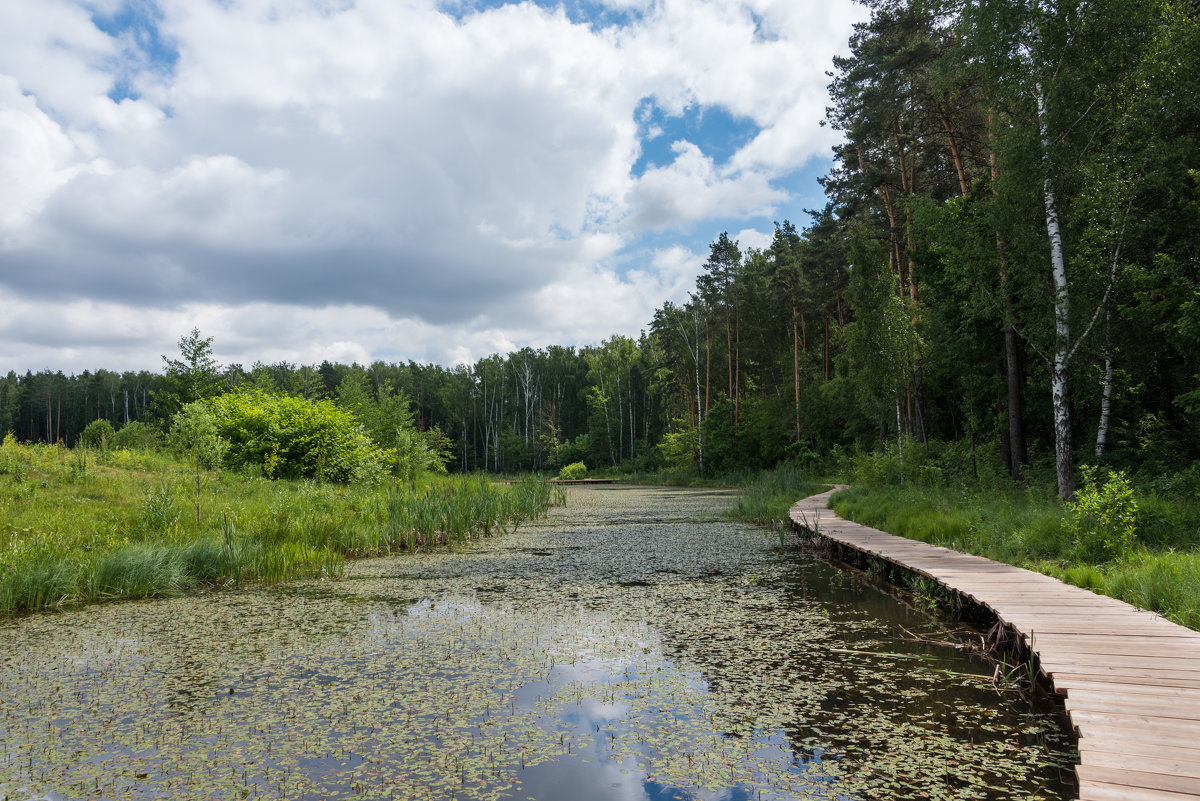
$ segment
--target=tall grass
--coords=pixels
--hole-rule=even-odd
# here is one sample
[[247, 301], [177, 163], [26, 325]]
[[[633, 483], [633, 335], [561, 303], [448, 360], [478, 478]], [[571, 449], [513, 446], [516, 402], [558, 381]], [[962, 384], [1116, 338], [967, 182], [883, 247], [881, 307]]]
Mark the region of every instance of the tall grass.
[[208, 473], [204, 478], [197, 522], [194, 473], [165, 454], [150, 452], [69, 450], [57, 446], [23, 445], [9, 437], [0, 446], [0, 617], [68, 604], [168, 595], [250, 581], [274, 583], [303, 577], [340, 574], [345, 559], [450, 544], [514, 529], [523, 521], [543, 515], [553, 502], [553, 488], [542, 478], [524, 478], [508, 486], [497, 486], [481, 476], [427, 478], [419, 482], [364, 485], [334, 485], [305, 481], [276, 481], [227, 473]]
[[827, 490], [829, 485], [814, 482], [805, 478], [800, 468], [794, 465], [782, 465], [774, 469], [736, 477], [736, 482], [743, 488], [735, 506], [730, 511], [730, 516], [763, 525], [778, 527], [787, 523], [791, 507], [798, 499]]

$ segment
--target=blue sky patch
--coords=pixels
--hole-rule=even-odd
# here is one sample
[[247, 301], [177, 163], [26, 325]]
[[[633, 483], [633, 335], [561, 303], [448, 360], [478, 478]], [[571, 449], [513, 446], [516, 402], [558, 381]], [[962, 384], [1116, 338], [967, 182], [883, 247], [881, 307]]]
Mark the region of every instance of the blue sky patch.
[[161, 12], [151, 0], [127, 0], [115, 14], [109, 15], [92, 14], [92, 22], [102, 32], [125, 43], [108, 97], [115, 102], [139, 97], [134, 84], [138, 73], [145, 71], [164, 73], [171, 72], [180, 55], [174, 45], [159, 33], [158, 24], [161, 19]]
[[642, 152], [632, 171], [633, 175], [640, 177], [650, 166], [665, 167], [674, 161], [673, 143], [684, 139], [696, 145], [718, 165], [722, 164], [756, 136], [761, 129], [751, 120], [743, 117], [736, 117], [721, 107], [692, 105], [686, 108], [681, 115], [670, 115], [649, 98], [645, 98], [639, 104], [635, 113], [642, 139]]
[[[616, 9], [596, 0], [529, 0], [535, 5], [548, 11], [557, 11], [560, 7], [572, 23], [587, 25], [593, 28], [603, 28], [628, 25], [642, 18], [642, 14], [637, 9]], [[514, 4], [513, 0], [442, 0], [442, 11], [460, 20], [473, 14]]]

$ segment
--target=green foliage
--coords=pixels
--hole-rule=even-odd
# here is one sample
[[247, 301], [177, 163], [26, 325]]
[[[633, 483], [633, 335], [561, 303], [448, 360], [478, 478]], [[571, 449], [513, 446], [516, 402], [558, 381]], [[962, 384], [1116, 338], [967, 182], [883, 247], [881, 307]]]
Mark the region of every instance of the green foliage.
[[229, 444], [227, 464], [237, 469], [271, 478], [314, 478], [336, 482], [373, 481], [379, 478], [387, 455], [372, 443], [352, 413], [327, 400], [314, 400], [268, 393], [254, 389], [246, 389], [210, 400], [201, 406], [211, 414], [216, 431]]
[[230, 447], [230, 441], [223, 437], [217, 416], [209, 405], [201, 400], [187, 405], [174, 415], [166, 443], [170, 450], [188, 459], [198, 470], [220, 468]]
[[201, 518], [201, 500], [204, 469], [217, 469], [221, 466], [230, 447], [230, 442], [221, 435], [216, 416], [205, 401], [196, 401], [185, 406], [174, 415], [167, 443], [170, 449], [190, 461], [194, 471], [194, 491], [196, 518], [198, 524]]
[[559, 473], [559, 479], [564, 480], [579, 480], [585, 478], [588, 472], [586, 465], [580, 461], [563, 466]]
[[523, 521], [546, 513], [554, 490], [543, 478], [527, 478], [502, 487], [481, 476], [438, 478], [423, 484], [380, 482], [350, 486], [229, 474], [209, 483], [209, 501], [223, 512], [203, 518], [183, 514], [179, 501], [189, 493], [190, 478], [180, 472], [196, 467], [189, 450], [182, 464], [170, 453], [117, 452], [117, 459], [90, 467], [86, 481], [66, 481], [79, 455], [61, 447], [22, 445], [13, 436], [0, 446], [0, 458], [20, 461], [22, 475], [0, 471], [0, 616], [79, 602], [167, 595], [248, 581], [278, 582], [300, 577], [337, 574], [345, 557], [390, 552], [461, 541], [515, 528]]
[[131, 421], [116, 431], [111, 440], [112, 447], [133, 450], [151, 450], [159, 446], [161, 437], [157, 429], [139, 421]]
[[895, 404], [913, 364], [914, 354], [919, 344], [913, 321], [913, 312], [904, 298], [898, 295], [895, 278], [888, 268], [888, 257], [862, 230], [853, 237], [852, 261], [856, 265], [847, 294], [856, 313], [856, 320], [849, 328], [847, 336], [847, 356], [857, 368], [857, 380], [863, 389], [863, 398], [872, 412]]
[[423, 432], [418, 430], [410, 399], [403, 390], [394, 389], [390, 382], [384, 380], [376, 391], [372, 388], [365, 373], [351, 372], [338, 385], [337, 402], [340, 407], [353, 412], [366, 433], [381, 450], [384, 461], [394, 475], [404, 480], [414, 481], [424, 473], [444, 473], [451, 456], [451, 443], [437, 426]]
[[397, 424], [391, 446], [386, 452], [390, 457], [393, 474], [402, 479], [414, 482], [425, 473], [446, 474], [446, 464], [449, 458], [449, 443], [437, 428], [424, 432], [419, 432], [409, 419], [406, 423]]
[[29, 461], [25, 449], [19, 442], [12, 432], [7, 432], [0, 444], [0, 475], [7, 474], [13, 475], [19, 479], [23, 478], [28, 468]]
[[1122, 556], [1132, 548], [1136, 540], [1138, 505], [1131, 483], [1123, 471], [1109, 471], [1102, 484], [1096, 467], [1085, 465], [1079, 468], [1085, 484], [1067, 506], [1070, 513], [1069, 526], [1074, 541], [1076, 558], [1083, 560], [1106, 561]]
[[102, 450], [115, 444], [115, 432], [111, 423], [106, 419], [97, 419], [87, 425], [79, 437], [78, 445], [86, 448]]
[[557, 445], [555, 459], [559, 464], [571, 464], [577, 462], [585, 462], [589, 448], [587, 434], [582, 434], [572, 440], [564, 441]]
[[777, 528], [787, 524], [790, 509], [798, 499], [827, 490], [828, 486], [806, 479], [804, 471], [794, 464], [783, 464], [772, 470], [762, 471], [746, 482], [742, 482], [741, 492], [736, 505], [730, 512], [731, 517]]
[[162, 358], [166, 368], [162, 388], [155, 396], [155, 405], [163, 417], [171, 417], [183, 407], [196, 401], [214, 397], [220, 393], [220, 381], [219, 366], [212, 354], [212, 337], [202, 337], [198, 329], [194, 328], [190, 333], [181, 337], [178, 343], [181, 359], [168, 359], [164, 354]]
[[148, 489], [142, 506], [140, 524], [146, 535], [156, 539], [170, 539], [177, 533], [180, 523], [180, 514], [175, 502], [175, 494], [172, 486], [166, 482]]
[[698, 429], [694, 426], [688, 426], [682, 421], [676, 421], [676, 429], [663, 434], [662, 440], [658, 447], [668, 470], [680, 472], [685, 471], [695, 471], [699, 452]]

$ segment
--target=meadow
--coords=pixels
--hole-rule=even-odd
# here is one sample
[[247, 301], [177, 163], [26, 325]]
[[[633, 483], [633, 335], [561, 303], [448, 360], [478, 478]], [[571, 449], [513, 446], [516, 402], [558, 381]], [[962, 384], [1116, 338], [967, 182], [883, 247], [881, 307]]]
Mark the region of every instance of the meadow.
[[455, 544], [515, 528], [523, 521], [544, 515], [553, 500], [554, 489], [545, 479], [527, 478], [502, 486], [482, 476], [421, 476], [409, 482], [390, 479], [367, 483], [335, 484], [310, 480], [275, 480], [223, 470], [201, 471], [167, 453], [155, 450], [65, 448], [57, 445], [23, 444], [10, 435], [0, 445], [0, 616], [97, 601], [178, 594], [252, 581], [270, 583], [340, 574], [345, 559]]

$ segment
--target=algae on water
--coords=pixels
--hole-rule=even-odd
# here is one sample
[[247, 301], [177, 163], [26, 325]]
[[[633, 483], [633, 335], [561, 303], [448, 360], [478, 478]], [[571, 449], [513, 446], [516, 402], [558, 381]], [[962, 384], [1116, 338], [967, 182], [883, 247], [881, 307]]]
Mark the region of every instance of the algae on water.
[[903, 630], [925, 622], [884, 596], [769, 534], [720, 519], [731, 494], [666, 489], [589, 488], [572, 491], [568, 505], [540, 524], [456, 550], [350, 563], [345, 578], [34, 616], [0, 624], [0, 794], [13, 798], [515, 799], [636, 798], [743, 799], [836, 798], [1066, 798], [1071, 753], [1053, 721], [994, 691], [987, 667], [952, 651], [905, 641]]

